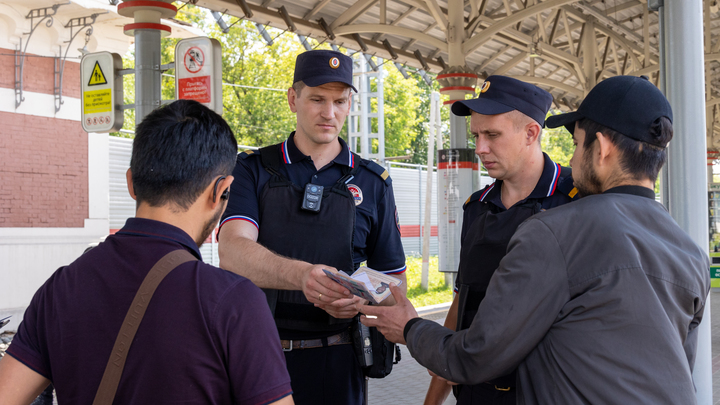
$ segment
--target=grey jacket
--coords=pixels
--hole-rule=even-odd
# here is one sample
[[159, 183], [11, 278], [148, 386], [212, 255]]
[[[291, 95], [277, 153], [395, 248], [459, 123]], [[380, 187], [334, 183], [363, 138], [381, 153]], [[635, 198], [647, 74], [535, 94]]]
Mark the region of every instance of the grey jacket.
[[661, 204], [653, 200], [651, 189], [624, 186], [533, 216], [518, 228], [480, 306], [470, 329], [455, 333], [431, 321], [412, 321], [406, 336], [409, 350], [419, 363], [449, 380], [465, 384], [474, 384], [490, 380], [518, 368], [518, 404], [695, 404], [695, 391], [691, 375], [697, 346], [697, 332], [710, 286], [708, 257], [672, 219]]

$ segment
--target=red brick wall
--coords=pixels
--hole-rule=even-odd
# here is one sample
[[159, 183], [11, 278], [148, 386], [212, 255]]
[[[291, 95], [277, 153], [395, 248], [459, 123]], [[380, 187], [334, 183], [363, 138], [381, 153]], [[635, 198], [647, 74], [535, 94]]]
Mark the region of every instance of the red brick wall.
[[[0, 111], [0, 227], [84, 227], [84, 219], [88, 217], [88, 137], [78, 121], [51, 118]], [[53, 58], [30, 57], [25, 59], [23, 91], [53, 94]], [[63, 96], [80, 98], [79, 62], [66, 62], [63, 83]], [[0, 87], [14, 89], [14, 56], [0, 55]], [[12, 50], [0, 48], [0, 54], [13, 54]]]
[[[49, 57], [38, 57], [31, 55], [25, 58], [23, 73], [23, 91], [34, 92], [48, 94], [53, 94], [54, 84], [54, 59]], [[81, 91], [79, 62], [75, 59], [66, 61], [63, 76], [63, 97], [69, 97], [80, 98]], [[14, 89], [14, 84], [15, 78], [14, 73], [15, 65], [14, 50], [8, 49], [0, 48], [0, 87]]]

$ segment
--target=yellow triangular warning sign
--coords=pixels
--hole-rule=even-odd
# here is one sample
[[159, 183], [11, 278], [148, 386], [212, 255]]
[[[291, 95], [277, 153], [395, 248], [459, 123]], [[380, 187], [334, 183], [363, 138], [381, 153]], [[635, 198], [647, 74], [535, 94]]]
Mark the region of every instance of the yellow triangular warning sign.
[[96, 61], [87, 86], [102, 85], [107, 84], [107, 81], [103, 72], [98, 62]]

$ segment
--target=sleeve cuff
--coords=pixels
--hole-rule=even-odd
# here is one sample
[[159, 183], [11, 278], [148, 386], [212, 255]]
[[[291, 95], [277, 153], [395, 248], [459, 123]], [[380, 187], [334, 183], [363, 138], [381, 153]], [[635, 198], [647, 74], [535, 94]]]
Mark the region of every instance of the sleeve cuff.
[[404, 328], [403, 333], [403, 337], [407, 344], [407, 336], [412, 326], [416, 323], [422, 320], [422, 318], [418, 317], [414, 318], [407, 322]]

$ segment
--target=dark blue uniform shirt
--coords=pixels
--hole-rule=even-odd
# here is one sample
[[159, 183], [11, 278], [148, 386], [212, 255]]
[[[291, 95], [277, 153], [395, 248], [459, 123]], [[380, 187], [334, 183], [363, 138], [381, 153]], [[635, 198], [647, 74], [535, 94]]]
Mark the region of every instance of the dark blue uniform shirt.
[[[294, 131], [280, 148], [283, 165], [281, 172], [288, 180], [303, 188], [309, 182], [328, 188], [333, 186], [342, 176], [342, 166], [351, 167], [359, 166], [357, 173], [348, 183], [348, 187], [355, 198], [356, 206], [356, 220], [354, 234], [354, 249], [353, 260], [356, 265], [365, 261], [370, 268], [389, 274], [398, 274], [405, 271], [405, 257], [401, 242], [393, 191], [390, 180], [383, 168], [372, 161], [355, 158], [342, 138], [338, 138], [343, 150], [329, 164], [318, 170], [309, 156], [304, 155], [294, 144]], [[265, 185], [272, 176], [264, 169], [258, 152], [248, 151], [238, 155], [237, 163], [233, 173], [235, 179], [231, 187], [228, 205], [220, 223], [221, 228], [227, 221], [238, 220], [250, 222], [259, 229], [261, 222], [259, 215], [259, 198]]]
[[[543, 211], [564, 204], [577, 197], [577, 190], [573, 185], [572, 176], [562, 173], [562, 167], [553, 161], [547, 154], [543, 152], [544, 160], [543, 172], [534, 189], [529, 196], [517, 202], [515, 206], [524, 204], [528, 199], [537, 199]], [[464, 212], [463, 225], [461, 233], [461, 241], [464, 241], [467, 231], [466, 224], [472, 223], [470, 218], [474, 218], [489, 209], [495, 213], [506, 211], [508, 208], [503, 205], [501, 198], [502, 180], [498, 180], [471, 195], [464, 204]], [[506, 230], [513, 233], [516, 229]], [[457, 285], [454, 292], [458, 292]]]

